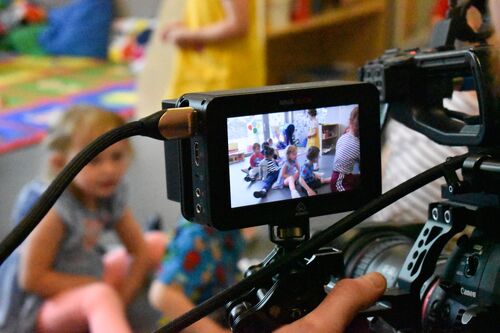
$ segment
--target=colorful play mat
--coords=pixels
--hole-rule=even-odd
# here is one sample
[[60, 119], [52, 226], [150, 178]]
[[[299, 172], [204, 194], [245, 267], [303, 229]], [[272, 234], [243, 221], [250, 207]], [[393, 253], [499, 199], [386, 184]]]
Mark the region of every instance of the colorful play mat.
[[4, 153], [24, 146], [40, 142], [46, 134], [47, 127], [69, 106], [76, 104], [88, 104], [100, 106], [128, 117], [133, 116], [136, 97], [133, 77], [127, 67], [87, 58], [16, 56], [0, 55], [0, 153]]

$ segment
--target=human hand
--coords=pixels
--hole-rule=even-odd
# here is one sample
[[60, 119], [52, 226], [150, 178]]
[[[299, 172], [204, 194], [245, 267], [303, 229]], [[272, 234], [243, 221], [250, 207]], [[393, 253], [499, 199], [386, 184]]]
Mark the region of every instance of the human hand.
[[203, 43], [199, 39], [197, 33], [185, 27], [185, 25], [181, 22], [174, 22], [165, 26], [165, 27], [162, 33], [162, 40], [166, 42], [171, 42], [181, 48], [188, 49], [195, 49], [199, 50], [203, 48]]
[[163, 42], [167, 42], [170, 41], [170, 34], [173, 30], [178, 29], [178, 28], [183, 26], [183, 23], [180, 21], [174, 21], [166, 24], [165, 25], [162, 30], [160, 34], [161, 39]]
[[358, 312], [368, 307], [376, 301], [384, 292], [386, 288], [386, 282], [384, 277], [378, 273], [372, 272], [362, 277], [354, 279], [346, 279], [340, 280], [318, 307], [304, 317], [290, 324], [280, 328], [274, 333], [301, 333], [306, 332], [317, 333], [321, 332], [338, 333], [344, 332]]
[[317, 193], [313, 190], [307, 190], [308, 196], [315, 196], [316, 194]]

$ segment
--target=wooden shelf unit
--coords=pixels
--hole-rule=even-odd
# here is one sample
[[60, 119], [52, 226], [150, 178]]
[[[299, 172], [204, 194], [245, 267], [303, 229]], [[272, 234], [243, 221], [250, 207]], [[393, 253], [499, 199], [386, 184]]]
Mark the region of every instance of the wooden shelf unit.
[[[267, 74], [268, 85], [282, 83], [290, 73], [321, 66], [330, 66], [336, 62], [343, 63], [351, 63], [355, 66], [359, 66], [368, 60], [373, 59], [381, 55], [386, 47], [386, 18], [387, 0], [358, 0], [346, 5], [325, 11], [301, 22], [291, 22], [288, 26], [277, 29], [268, 29], [264, 22]], [[265, 14], [265, 0], [260, 0], [264, 3], [261, 7]]]
[[335, 151], [337, 141], [340, 135], [340, 124], [319, 124], [320, 146], [320, 151], [322, 155], [330, 153], [331, 151]]
[[288, 27], [275, 29], [269, 28], [267, 30], [267, 38], [270, 39], [277, 38], [288, 35], [288, 34], [299, 33], [327, 27], [334, 24], [339, 24], [353, 20], [355, 18], [359, 17], [359, 18], [381, 13], [386, 9], [383, 1], [361, 1], [357, 4], [353, 4], [333, 9], [329, 9], [319, 14], [315, 14], [306, 20], [297, 22], [291, 22]]

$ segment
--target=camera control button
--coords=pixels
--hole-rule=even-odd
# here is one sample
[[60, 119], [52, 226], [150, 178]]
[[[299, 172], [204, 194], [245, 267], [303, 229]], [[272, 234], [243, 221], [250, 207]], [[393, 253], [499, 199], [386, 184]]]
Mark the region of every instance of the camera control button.
[[472, 277], [477, 271], [478, 266], [479, 264], [479, 260], [477, 256], [473, 255], [466, 257], [464, 272], [467, 277]]
[[467, 325], [475, 318], [481, 320], [481, 315], [487, 313], [489, 309], [488, 307], [484, 307], [476, 305], [471, 305], [473, 306], [468, 307], [466, 311], [463, 314], [461, 318], [461, 324], [463, 325]]

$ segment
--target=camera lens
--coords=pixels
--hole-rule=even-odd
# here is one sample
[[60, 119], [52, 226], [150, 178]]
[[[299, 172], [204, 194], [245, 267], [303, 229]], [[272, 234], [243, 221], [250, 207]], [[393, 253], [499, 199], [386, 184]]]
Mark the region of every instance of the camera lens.
[[331, 244], [344, 252], [345, 273], [346, 277], [358, 277], [370, 272], [379, 272], [386, 278], [388, 287], [394, 286], [400, 270], [412, 246], [421, 225], [413, 226], [404, 232], [400, 231], [400, 227], [377, 226], [363, 227], [351, 230]]

